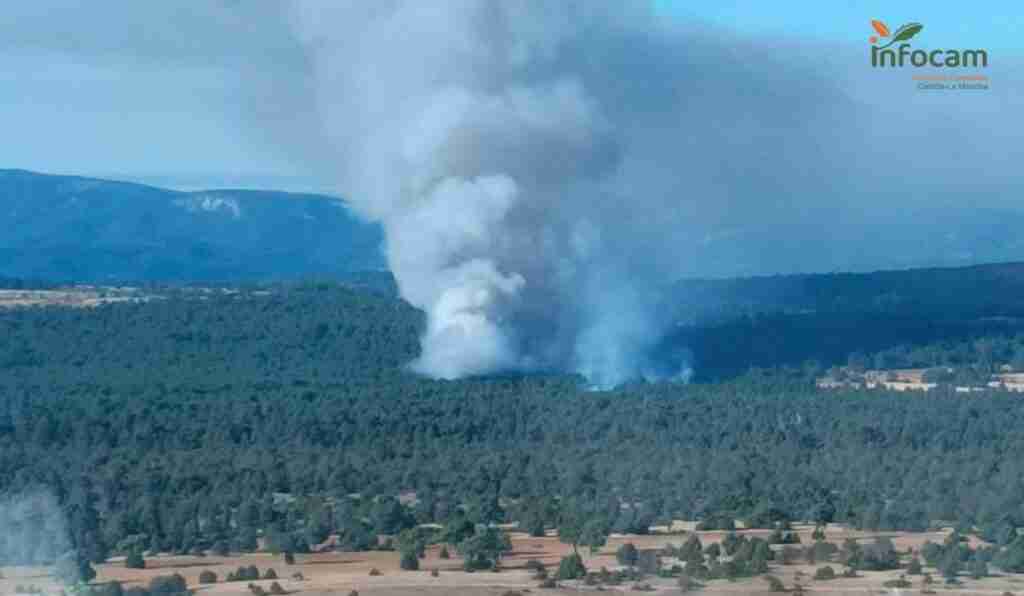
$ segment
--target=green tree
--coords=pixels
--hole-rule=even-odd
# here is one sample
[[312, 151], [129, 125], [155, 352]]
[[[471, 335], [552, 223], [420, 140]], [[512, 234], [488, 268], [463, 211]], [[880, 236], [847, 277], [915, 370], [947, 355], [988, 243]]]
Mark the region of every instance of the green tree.
[[181, 596], [188, 593], [186, 581], [179, 573], [167, 576], [157, 576], [150, 580], [149, 586], [148, 590], [151, 596]]
[[570, 500], [562, 504], [558, 528], [559, 538], [561, 542], [572, 546], [574, 553], [578, 555], [578, 546], [590, 547], [591, 552], [595, 552], [606, 543], [610, 529], [606, 520], [598, 515], [591, 516], [577, 500]]
[[415, 551], [409, 547], [401, 551], [400, 558], [400, 568], [404, 570], [419, 570], [419, 559]]
[[560, 580], [570, 580], [582, 578], [586, 575], [587, 571], [583, 563], [582, 559], [578, 553], [573, 553], [562, 558], [559, 565], [556, 578]]
[[989, 571], [987, 562], [976, 554], [969, 564], [969, 571], [973, 579], [977, 580], [989, 576]]
[[634, 544], [628, 541], [619, 547], [616, 552], [616, 558], [620, 565], [631, 567], [635, 566], [638, 558], [638, 551]]
[[913, 556], [908, 564], [907, 573], [910, 575], [920, 575], [922, 572], [922, 566], [920, 560], [917, 556]]
[[512, 546], [509, 537], [499, 528], [491, 526], [481, 528], [471, 536], [463, 540], [457, 547], [464, 560], [464, 566], [467, 570], [488, 569], [495, 567], [506, 553], [511, 552]]
[[143, 569], [147, 566], [140, 550], [134, 549], [125, 557], [125, 567], [132, 569]]
[[962, 567], [960, 556], [957, 548], [947, 548], [940, 564], [939, 569], [943, 576], [947, 581], [956, 579]]

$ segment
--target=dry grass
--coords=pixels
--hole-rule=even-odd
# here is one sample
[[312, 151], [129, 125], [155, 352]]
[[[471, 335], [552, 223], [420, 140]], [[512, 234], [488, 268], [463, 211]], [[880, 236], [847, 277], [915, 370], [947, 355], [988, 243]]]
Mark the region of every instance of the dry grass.
[[[361, 596], [449, 595], [470, 596], [499, 596], [508, 590], [530, 590], [530, 594], [554, 595], [596, 591], [570, 582], [556, 590], [540, 590], [525, 568], [527, 559], [538, 559], [552, 567], [572, 549], [553, 536], [534, 538], [514, 533], [513, 552], [503, 562], [502, 572], [464, 573], [459, 558], [440, 559], [438, 547], [430, 548], [418, 571], [400, 571], [397, 552], [340, 553], [334, 552], [297, 555], [295, 565], [285, 565], [282, 557], [265, 554], [250, 554], [225, 557], [167, 556], [150, 557], [144, 570], [126, 569], [119, 558], [97, 567], [98, 581], [120, 580], [126, 585], [144, 585], [154, 576], [175, 573], [183, 575], [198, 595], [248, 595], [247, 582], [223, 583], [225, 575], [241, 566], [255, 565], [262, 572], [271, 567], [275, 569], [282, 586], [290, 592], [310, 595], [345, 594], [357, 589]], [[805, 574], [799, 581], [813, 593], [836, 595], [921, 594], [921, 577], [912, 577], [913, 587], [900, 592], [883, 588], [884, 581], [898, 577], [901, 572], [864, 572], [860, 578], [843, 578], [825, 582], [813, 582], [814, 565], [773, 566], [772, 572], [791, 587], [797, 579], [798, 572]], [[681, 544], [689, 535], [660, 533], [644, 536], [613, 535], [598, 554], [583, 553], [588, 569], [617, 568], [614, 552], [624, 542], [633, 542], [638, 548], [656, 548], [668, 543]], [[847, 538], [868, 541], [879, 535], [890, 536], [899, 551], [918, 550], [925, 540], [942, 541], [948, 532], [935, 532], [918, 534], [861, 532], [834, 525], [826, 529], [827, 540], [838, 544]], [[937, 584], [934, 588], [937, 594], [976, 594], [999, 595], [1006, 591], [1024, 594], [1024, 575], [1008, 575], [977, 580], [963, 577], [963, 585], [954, 589]], [[5, 579], [0, 580], [0, 593], [11, 594], [16, 584], [41, 586], [55, 595], [59, 588], [47, 576], [44, 568], [4, 568]], [[768, 594], [767, 583], [758, 577], [731, 582], [721, 580], [709, 582], [702, 592], [710, 594]], [[647, 580], [658, 593], [678, 593], [673, 580], [654, 578]], [[198, 575], [205, 568], [218, 573], [219, 584], [198, 585]], [[697, 532], [705, 545], [721, 540], [725, 532]], [[804, 543], [810, 543], [812, 527], [799, 525], [796, 529]], [[743, 530], [744, 535], [766, 536], [766, 530]], [[630, 586], [607, 587], [607, 591], [630, 591]], [[373, 567], [383, 572], [378, 576], [368, 575]], [[693, 525], [673, 525], [673, 529], [688, 528], [692, 531]], [[440, 569], [439, 577], [431, 577], [430, 569]], [[291, 579], [296, 571], [304, 576], [304, 580]], [[271, 580], [261, 580], [255, 583], [268, 587]]]
[[57, 290], [0, 290], [0, 308], [20, 308], [38, 306], [61, 306], [85, 308], [92, 307], [107, 303], [136, 301], [149, 299], [133, 288], [109, 288], [77, 287]]

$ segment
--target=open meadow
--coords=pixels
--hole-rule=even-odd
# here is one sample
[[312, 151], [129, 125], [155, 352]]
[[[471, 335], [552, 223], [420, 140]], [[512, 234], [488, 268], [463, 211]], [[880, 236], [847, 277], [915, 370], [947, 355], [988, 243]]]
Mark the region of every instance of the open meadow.
[[[496, 596], [531, 593], [554, 594], [605, 591], [680, 593], [676, 578], [651, 575], [614, 585], [575, 580], [557, 582], [557, 587], [541, 588], [526, 562], [540, 560], [550, 571], [556, 569], [561, 558], [572, 553], [572, 548], [553, 535], [541, 538], [512, 532], [512, 551], [502, 559], [500, 571], [464, 572], [460, 557], [441, 558], [439, 545], [429, 546], [416, 571], [401, 570], [398, 551], [341, 552], [331, 551], [296, 555], [294, 564], [286, 564], [282, 556], [264, 553], [194, 556], [160, 555], [146, 557], [146, 569], [128, 569], [120, 557], [96, 566], [94, 585], [117, 580], [126, 591], [133, 587], [146, 588], [154, 577], [180, 574], [196, 595], [250, 595], [261, 588], [269, 594], [274, 581], [288, 594], [349, 594], [389, 596], [434, 595]], [[905, 570], [859, 571], [857, 577], [839, 577], [828, 581], [814, 579], [815, 570], [829, 564], [838, 573], [845, 567], [836, 561], [781, 563], [777, 560], [770, 565], [769, 574], [779, 578], [789, 593], [810, 592], [828, 594], [989, 594], [1024, 593], [1024, 574], [1001, 573], [994, 568], [989, 576], [977, 579], [961, 573], [958, 585], [946, 585], [937, 570], [926, 566], [923, 571], [934, 578], [934, 583], [926, 586], [923, 575], [905, 575]], [[664, 526], [647, 535], [612, 535], [598, 553], [580, 549], [588, 571], [623, 569], [614, 553], [625, 543], [633, 543], [639, 550], [660, 549], [670, 544], [677, 548], [695, 534], [704, 546], [721, 543], [727, 532], [694, 530], [692, 523], [675, 523], [670, 534]], [[918, 533], [857, 531], [835, 524], [825, 527], [826, 541], [838, 545], [850, 538], [867, 545], [880, 536], [891, 539], [905, 567], [912, 553], [919, 553], [924, 542], [943, 543], [950, 530]], [[4, 567], [0, 588], [4, 594], [25, 593], [39, 588], [46, 594], [59, 594], [63, 588], [41, 567]], [[760, 577], [705, 581], [699, 592], [711, 594], [772, 594], [768, 581]], [[262, 576], [272, 568], [277, 579], [224, 581], [231, 571], [254, 565]], [[794, 526], [802, 544], [812, 544], [813, 526]], [[738, 530], [739, 536], [768, 538], [769, 530]], [[211, 571], [217, 575], [217, 583], [200, 583], [200, 572]], [[897, 588], [884, 585], [903, 576], [912, 586]], [[664, 570], [682, 562], [664, 555], [660, 562]], [[968, 543], [974, 548], [985, 544], [972, 536]]]

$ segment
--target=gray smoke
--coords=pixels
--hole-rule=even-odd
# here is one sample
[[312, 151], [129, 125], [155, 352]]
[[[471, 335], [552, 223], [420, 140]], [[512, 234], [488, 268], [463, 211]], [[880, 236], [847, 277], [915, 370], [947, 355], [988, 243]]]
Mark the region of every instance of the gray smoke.
[[645, 373], [644, 353], [659, 338], [647, 303], [652, 281], [666, 278], [640, 244], [623, 239], [645, 231], [628, 227], [634, 207], [646, 208], [651, 199], [631, 192], [627, 169], [647, 144], [637, 127], [650, 117], [651, 100], [665, 108], [681, 99], [673, 94], [630, 105], [631, 100], [660, 90], [636, 87], [630, 63], [609, 64], [590, 52], [592, 35], [617, 37], [624, 48], [635, 34], [650, 35], [651, 15], [599, 9], [589, 4], [471, 1], [442, 3], [398, 2], [358, 8], [300, 11], [296, 27], [314, 52], [323, 115], [339, 155], [339, 187], [358, 209], [385, 225], [387, 256], [404, 298], [429, 314], [420, 357], [412, 367], [433, 377], [450, 378], [507, 370], [574, 369], [605, 386]]
[[[983, 153], [961, 146], [953, 156], [929, 141], [935, 127], [962, 132], [964, 127], [942, 105], [921, 105], [916, 118], [877, 114], [843, 91], [829, 64], [800, 59], [802, 48], [740, 38], [726, 32], [665, 22], [640, 2], [561, 2], [458, 0], [437, 3], [411, 0], [345, 4], [302, 3], [290, 17], [310, 60], [311, 79], [339, 191], [362, 213], [385, 226], [387, 256], [403, 297], [429, 315], [416, 370], [434, 377], [451, 378], [509, 370], [575, 370], [604, 387], [631, 379], [686, 375], [686, 361], [667, 371], [654, 366], [649, 356], [663, 329], [656, 298], [660, 285], [687, 272], [703, 270], [803, 270], [852, 262], [862, 256], [864, 232], [906, 187], [897, 169], [955, 161], [959, 173], [973, 172]], [[903, 199], [950, 189], [940, 172]], [[851, 223], [839, 235], [821, 224], [831, 220]], [[807, 55], [843, 56], [844, 50]], [[920, 153], [906, 158], [908, 145]]]
[[44, 489], [37, 489], [0, 496], [0, 560], [20, 565], [50, 565], [70, 550], [72, 546], [64, 513], [58, 501], [51, 491]]

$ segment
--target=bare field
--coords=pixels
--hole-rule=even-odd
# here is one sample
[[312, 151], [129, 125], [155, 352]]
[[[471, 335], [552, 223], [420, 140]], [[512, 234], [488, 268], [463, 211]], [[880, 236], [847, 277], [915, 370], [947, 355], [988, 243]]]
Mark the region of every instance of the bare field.
[[0, 308], [20, 308], [38, 306], [63, 306], [85, 308], [98, 306], [107, 303], [139, 301], [149, 299], [134, 288], [100, 288], [87, 286], [49, 290], [0, 290]]
[[[126, 586], [145, 586], [154, 576], [180, 573], [198, 595], [249, 595], [248, 582], [223, 582], [225, 575], [241, 566], [255, 565], [262, 572], [272, 567], [279, 577], [278, 581], [289, 593], [316, 595], [343, 594], [356, 590], [362, 595], [397, 596], [422, 595], [499, 596], [510, 590], [552, 595], [598, 591], [575, 582], [564, 582], [559, 589], [539, 589], [524, 565], [531, 557], [553, 567], [572, 549], [553, 536], [535, 538], [513, 533], [513, 552], [504, 559], [502, 572], [462, 572], [460, 558], [440, 559], [438, 546], [430, 548], [418, 571], [401, 571], [398, 552], [330, 552], [296, 555], [296, 565], [286, 565], [281, 557], [263, 553], [228, 556], [158, 556], [146, 558], [147, 568], [142, 570], [127, 569], [119, 558], [97, 567], [97, 582], [119, 580]], [[910, 577], [914, 587], [901, 590], [885, 589], [882, 582], [899, 577], [901, 571], [861, 572], [862, 577], [837, 579], [825, 582], [812, 580], [816, 566], [802, 565], [772, 565], [771, 573], [781, 578], [789, 588], [797, 581], [810, 591], [836, 595], [895, 594], [921, 594], [921, 577]], [[682, 544], [689, 534], [658, 534], [641, 536], [611, 535], [607, 545], [597, 554], [581, 551], [588, 569], [617, 568], [614, 552], [623, 543], [632, 542], [640, 549]], [[1001, 595], [1007, 592], [1024, 594], [1024, 575], [997, 575], [979, 580], [963, 577], [961, 586], [945, 587], [935, 570], [930, 570], [938, 582], [931, 587], [938, 594], [976, 594]], [[947, 532], [912, 533], [878, 533], [854, 531], [837, 525], [826, 529], [827, 540], [839, 544], [847, 538], [869, 541], [877, 536], [889, 536], [900, 551], [917, 550], [927, 540], [942, 542]], [[54, 595], [60, 587], [48, 577], [46, 568], [4, 568], [0, 588], [3, 594], [13, 594], [16, 585], [35, 585]], [[718, 580], [708, 582], [702, 593], [719, 594], [769, 594], [767, 583], [758, 577], [734, 581]], [[649, 578], [644, 580], [658, 593], [678, 593], [673, 579]], [[720, 541], [726, 532], [695, 532], [705, 545]], [[213, 570], [220, 580], [215, 584], [202, 585], [197, 582], [200, 571]], [[810, 543], [812, 526], [798, 526], [797, 530], [805, 544]], [[766, 537], [768, 530], [741, 530], [741, 534]], [[630, 585], [606, 587], [605, 591], [632, 591]], [[268, 588], [273, 580], [260, 580], [252, 583]], [[368, 575], [373, 567], [382, 573], [378, 576]], [[431, 577], [430, 569], [439, 569], [439, 577]], [[302, 573], [303, 579], [292, 579], [294, 573]]]

